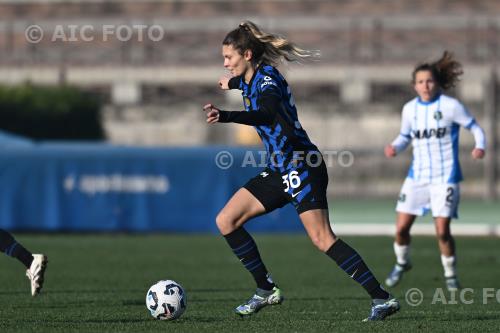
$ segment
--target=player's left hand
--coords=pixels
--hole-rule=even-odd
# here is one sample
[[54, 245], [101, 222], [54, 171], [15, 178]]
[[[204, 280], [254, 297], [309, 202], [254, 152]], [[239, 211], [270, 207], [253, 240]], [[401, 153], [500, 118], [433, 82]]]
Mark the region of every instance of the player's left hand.
[[471, 154], [473, 159], [483, 159], [485, 155], [485, 153], [484, 149], [476, 148], [474, 148]]
[[391, 158], [396, 156], [397, 154], [396, 149], [391, 145], [387, 145], [384, 149], [384, 153], [387, 158]]
[[213, 105], [211, 104], [206, 104], [203, 108], [203, 109], [206, 113], [207, 120], [206, 118], [207, 123], [212, 124], [218, 122], [219, 118], [219, 112], [220, 110]]

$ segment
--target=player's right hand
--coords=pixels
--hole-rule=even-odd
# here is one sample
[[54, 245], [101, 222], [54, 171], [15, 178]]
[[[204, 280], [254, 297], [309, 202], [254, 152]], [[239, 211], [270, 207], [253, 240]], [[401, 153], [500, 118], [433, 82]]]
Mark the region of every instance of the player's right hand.
[[474, 148], [471, 154], [474, 160], [475, 159], [483, 159], [485, 155], [485, 150], [483, 149], [478, 148]]
[[391, 145], [387, 145], [384, 150], [385, 156], [389, 158], [395, 157], [397, 154], [396, 149]]
[[207, 119], [206, 120], [207, 123], [212, 124], [218, 122], [219, 118], [219, 109], [214, 106], [215, 105], [210, 104], [206, 104], [203, 108], [204, 112], [205, 111]]
[[220, 78], [218, 83], [221, 89], [224, 90], [229, 90], [229, 80], [232, 78], [229, 76], [225, 75]]

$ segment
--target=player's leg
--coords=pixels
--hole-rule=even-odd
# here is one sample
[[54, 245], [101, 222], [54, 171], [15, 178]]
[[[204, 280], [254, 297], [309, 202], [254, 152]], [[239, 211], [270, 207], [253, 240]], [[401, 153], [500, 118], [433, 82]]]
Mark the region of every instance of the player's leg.
[[411, 235], [410, 234], [411, 227], [416, 219], [416, 215], [400, 212], [397, 215], [395, 241], [393, 245], [396, 258], [396, 263], [386, 279], [385, 284], [390, 287], [397, 285], [402, 280], [403, 273], [411, 269], [410, 252]]
[[434, 218], [436, 230], [436, 234], [438, 239], [439, 248], [442, 256], [449, 257], [455, 256], [455, 242], [450, 230], [451, 218], [447, 217], [438, 217]]
[[268, 272], [261, 258], [255, 242], [250, 234], [243, 227], [244, 223], [254, 217], [265, 213], [265, 209], [261, 202], [254, 197], [247, 189], [241, 187], [233, 196], [219, 213], [216, 218], [216, 223], [219, 230], [224, 237], [234, 253], [246, 268], [252, 275], [259, 289], [271, 290], [275, 284], [268, 280]]
[[433, 219], [435, 220], [436, 233], [438, 240], [439, 248], [442, 256], [449, 257], [455, 256], [455, 242], [450, 230], [451, 218], [447, 217], [437, 217]]
[[373, 299], [387, 299], [390, 295], [380, 285], [380, 284], [364, 262], [362, 258], [355, 250], [342, 240], [336, 237], [331, 228], [328, 215], [328, 210], [324, 209], [315, 209], [303, 212], [299, 216], [307, 232], [313, 243], [319, 250], [323, 252], [336, 262], [338, 266], [363, 287]]
[[406, 178], [402, 186], [399, 196], [396, 208], [397, 215], [396, 224], [396, 232], [395, 239], [393, 246], [396, 258], [396, 262], [386, 279], [385, 284], [390, 287], [396, 286], [401, 280], [404, 273], [411, 269], [410, 253], [411, 241], [410, 230], [417, 216], [423, 215], [429, 209], [430, 199], [430, 192], [427, 184], [420, 184], [416, 182], [411, 178]]
[[381, 320], [399, 310], [399, 302], [383, 289], [358, 252], [351, 247], [346, 243], [336, 237], [331, 228], [327, 209], [315, 209], [302, 212], [299, 216], [309, 236], [316, 247], [327, 255], [337, 263], [337, 265], [366, 290], [372, 299], [372, 312], [370, 316], [367, 320]]
[[14, 238], [11, 234], [4, 230], [0, 229], [0, 250], [6, 254], [19, 260], [27, 269], [26, 274], [30, 281], [31, 285], [31, 292], [32, 296], [36, 296], [40, 291], [43, 285], [44, 279], [44, 273], [46, 268], [47, 260], [46, 256], [39, 254], [33, 254], [26, 249], [19, 243]]
[[26, 268], [30, 267], [33, 260], [33, 256], [31, 252], [30, 252], [17, 242], [11, 234], [4, 230], [0, 229], [0, 250], [7, 255], [15, 258], [21, 262]]
[[[400, 246], [410, 245], [411, 241], [411, 237], [410, 232], [412, 226], [416, 218], [416, 215], [402, 212], [398, 212], [396, 219], [396, 226], [395, 243]], [[400, 261], [405, 261], [404, 259]]]
[[285, 187], [287, 200], [291, 202], [296, 209], [309, 237], [317, 248], [335, 261], [337, 265], [366, 290], [372, 299], [372, 312], [367, 320], [382, 320], [387, 316], [399, 310], [399, 304], [397, 300], [392, 298], [380, 285], [359, 254], [350, 246], [336, 237], [330, 225], [327, 195], [328, 177], [326, 166], [323, 160], [318, 164], [319, 160], [310, 159], [310, 163], [293, 171], [295, 176], [300, 180], [296, 182], [294, 188]]
[[443, 266], [446, 285], [449, 290], [456, 290], [460, 288], [457, 276], [456, 265], [455, 241], [452, 235], [450, 226], [452, 219], [458, 217], [457, 213], [459, 201], [459, 184], [445, 184], [433, 186], [432, 190], [431, 201], [436, 231], [441, 257], [441, 261]]
[[[254, 217], [265, 213], [271, 208], [263, 206], [270, 203], [261, 198], [262, 202], [258, 199], [246, 188], [240, 188], [228, 202], [218, 215], [216, 219], [217, 226], [231, 248], [233, 252], [252, 275], [257, 285], [257, 289], [254, 295], [244, 303], [235, 308], [235, 312], [242, 316], [250, 315], [258, 311], [266, 305], [280, 304], [283, 300], [280, 289], [276, 286], [262, 260], [256, 244], [252, 237], [243, 227], [244, 223]], [[256, 180], [261, 181], [256, 177], [246, 185], [250, 190], [254, 191], [260, 186], [255, 186]], [[258, 184], [263, 185], [259, 181]]]
[[456, 290], [460, 287], [457, 276], [456, 267], [455, 244], [450, 228], [451, 218], [443, 217], [435, 217], [435, 224], [439, 247], [441, 255], [441, 261], [443, 266], [445, 279], [448, 290]]
[[395, 237], [394, 248], [397, 264], [404, 266], [410, 265], [410, 248], [411, 238], [410, 231], [413, 224], [416, 218], [416, 215], [406, 213], [402, 212], [398, 212], [397, 216], [396, 227], [396, 233]]

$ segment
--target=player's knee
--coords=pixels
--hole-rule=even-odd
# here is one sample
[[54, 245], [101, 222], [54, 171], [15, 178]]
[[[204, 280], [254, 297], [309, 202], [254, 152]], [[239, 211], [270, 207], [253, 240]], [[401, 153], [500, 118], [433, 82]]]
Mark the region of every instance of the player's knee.
[[396, 235], [400, 238], [406, 238], [410, 237], [410, 230], [407, 228], [397, 228], [396, 231]]
[[217, 216], [215, 219], [215, 224], [217, 224], [217, 228], [219, 228], [220, 233], [224, 235], [226, 235], [234, 231], [238, 226], [238, 219], [235, 218], [230, 214], [225, 213], [227, 212], [221, 211]]
[[326, 252], [328, 249], [328, 247], [324, 244], [327, 244], [321, 241], [313, 241], [314, 244], [318, 250], [322, 252]]
[[327, 235], [323, 235], [320, 233], [316, 233], [318, 234], [312, 235], [310, 236], [311, 240], [315, 247], [317, 247], [321, 252], [325, 252], [330, 248], [334, 241], [331, 237], [327, 237]]
[[216, 220], [216, 224], [221, 234], [225, 235], [235, 230], [235, 220], [228, 214], [222, 211], [217, 215]]
[[440, 242], [446, 242], [450, 241], [452, 237], [450, 232], [448, 231], [450, 230], [438, 230], [437, 233], [437, 237]]

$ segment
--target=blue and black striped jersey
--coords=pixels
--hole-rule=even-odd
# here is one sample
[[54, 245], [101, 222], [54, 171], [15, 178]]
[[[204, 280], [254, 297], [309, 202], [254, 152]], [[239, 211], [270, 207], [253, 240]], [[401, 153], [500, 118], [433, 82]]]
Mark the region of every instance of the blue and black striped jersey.
[[306, 132], [302, 127], [298, 119], [296, 106], [289, 86], [284, 78], [275, 67], [261, 63], [257, 68], [252, 78], [248, 84], [240, 77], [232, 78], [229, 83], [231, 89], [241, 89], [245, 111], [220, 111], [219, 122], [234, 122], [254, 126], [267, 151], [267, 165], [274, 171], [284, 173], [288, 170], [298, 167], [303, 163], [304, 156], [313, 151], [318, 151], [317, 147], [311, 142]]

